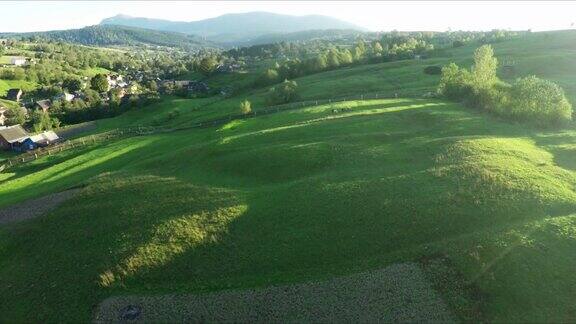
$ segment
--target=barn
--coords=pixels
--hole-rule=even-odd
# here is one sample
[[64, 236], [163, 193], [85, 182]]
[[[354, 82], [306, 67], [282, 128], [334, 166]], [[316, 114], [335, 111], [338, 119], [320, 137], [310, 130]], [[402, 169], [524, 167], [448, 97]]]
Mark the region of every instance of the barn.
[[15, 149], [19, 147], [20, 143], [29, 137], [28, 133], [19, 125], [13, 125], [15, 126], [4, 127], [0, 128], [0, 148], [6, 150]]

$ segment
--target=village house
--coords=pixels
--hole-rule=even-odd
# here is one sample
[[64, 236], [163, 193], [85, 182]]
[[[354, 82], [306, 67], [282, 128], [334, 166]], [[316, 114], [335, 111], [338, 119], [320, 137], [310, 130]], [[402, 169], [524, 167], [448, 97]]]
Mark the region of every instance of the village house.
[[0, 126], [4, 126], [7, 118], [5, 115], [7, 113], [8, 109], [6, 107], [0, 106]]
[[241, 67], [241, 65], [236, 63], [223, 63], [225, 64], [221, 64], [216, 68], [216, 72], [223, 73], [232, 73], [238, 71]]
[[14, 101], [19, 102], [21, 97], [23, 93], [21, 89], [17, 89], [15, 88], [13, 89], [9, 89], [6, 96], [7, 99], [10, 100]]
[[193, 81], [188, 84], [187, 89], [189, 93], [203, 94], [209, 92], [210, 88], [209, 87], [205, 82], [199, 81]]
[[195, 81], [185, 80], [176, 80], [172, 82], [175, 87], [186, 87], [191, 83]]
[[123, 77], [120, 75], [107, 75], [107, 80], [110, 88], [113, 88], [119, 86], [119, 83], [122, 83], [126, 84], [123, 81]]
[[13, 65], [18, 66], [22, 66], [26, 64], [27, 62], [26, 58], [24, 57], [11, 57], [10, 60], [10, 64]]
[[28, 133], [19, 125], [12, 126], [0, 128], [0, 148], [7, 150], [13, 149], [17, 149], [20, 145], [20, 143], [29, 138]]
[[45, 100], [36, 101], [34, 105], [34, 108], [38, 110], [42, 110], [43, 112], [47, 112], [51, 106], [51, 102], [49, 99], [45, 99]]
[[55, 101], [58, 100], [62, 101], [71, 102], [75, 97], [74, 95], [66, 92], [59, 94], [55, 96], [54, 96], [53, 100]]

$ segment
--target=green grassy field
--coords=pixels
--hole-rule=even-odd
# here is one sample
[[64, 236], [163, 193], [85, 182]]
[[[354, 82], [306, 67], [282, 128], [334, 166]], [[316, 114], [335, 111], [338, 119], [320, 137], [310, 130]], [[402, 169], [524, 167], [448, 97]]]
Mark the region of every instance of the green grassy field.
[[22, 89], [24, 91], [29, 91], [34, 90], [37, 86], [35, 83], [23, 80], [6, 80], [0, 79], [0, 96], [4, 97], [9, 89], [16, 88]]
[[[572, 159], [576, 131], [541, 132], [507, 124], [440, 101], [400, 99], [348, 102], [340, 104], [353, 109], [349, 113], [333, 114], [329, 105], [231, 123], [220, 128], [189, 131], [122, 140], [54, 160], [41, 159], [25, 167], [4, 174], [0, 188], [1, 206], [80, 184], [89, 185], [81, 195], [44, 218], [3, 228], [0, 244], [0, 313], [14, 321], [89, 321], [91, 306], [113, 294], [185, 292], [247, 287], [323, 278], [438, 254], [448, 255], [465, 277], [489, 297], [483, 306], [486, 319], [505, 321], [568, 321], [575, 307], [569, 301], [576, 283], [570, 273], [575, 266], [576, 178]], [[34, 304], [36, 313], [25, 311]]]
[[[576, 132], [573, 128], [544, 130], [508, 123], [453, 103], [430, 99], [402, 98], [345, 102], [311, 107], [229, 123], [220, 127], [128, 138], [44, 158], [0, 174], [0, 208], [70, 187], [85, 186], [80, 195], [42, 218], [0, 227], [0, 322], [89, 322], [95, 306], [108, 296], [130, 294], [189, 293], [317, 280], [383, 267], [399, 262], [446, 257], [467, 288], [444, 290], [443, 297], [460, 320], [511, 322], [571, 322], [575, 320], [576, 262]], [[451, 51], [452, 57], [359, 66], [298, 78], [302, 99], [309, 99], [392, 91], [415, 98], [435, 87], [439, 77], [423, 75], [423, 66], [451, 61], [469, 65], [472, 46]], [[174, 127], [236, 111], [239, 100], [250, 98], [256, 110], [263, 107], [265, 89], [258, 89], [227, 100], [167, 98], [158, 104], [98, 122], [99, 130], [151, 123], [157, 118]], [[517, 55], [518, 67], [532, 62], [519, 53], [533, 52], [534, 63], [549, 45], [536, 34], [526, 39], [495, 44], [496, 54]], [[559, 83], [565, 75], [568, 95], [573, 97], [568, 76], [548, 67], [544, 73]], [[176, 107], [182, 114], [173, 120], [162, 119]], [[576, 33], [559, 34], [559, 44]], [[450, 287], [454, 277], [435, 284]]]
[[12, 88], [19, 88], [23, 90], [24, 91], [30, 91], [36, 88], [36, 84], [28, 81], [22, 80], [0, 80], [0, 94], [1, 96], [5, 96], [7, 91]]

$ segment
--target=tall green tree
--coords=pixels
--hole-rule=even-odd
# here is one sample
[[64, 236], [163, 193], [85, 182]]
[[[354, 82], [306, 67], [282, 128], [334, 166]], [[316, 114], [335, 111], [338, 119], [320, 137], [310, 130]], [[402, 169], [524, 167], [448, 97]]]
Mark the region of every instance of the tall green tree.
[[493, 49], [491, 45], [484, 45], [475, 50], [474, 55], [474, 64], [471, 69], [474, 84], [475, 88], [480, 89], [487, 89], [492, 87], [496, 83], [498, 79], [496, 74], [498, 65], [498, 62], [494, 55]]
[[67, 89], [67, 90], [71, 92], [78, 91], [82, 89], [82, 81], [78, 78], [74, 77], [70, 77], [66, 79], [65, 79], [63, 83], [63, 87]]
[[209, 56], [201, 59], [196, 66], [197, 71], [205, 76], [207, 76], [211, 75], [216, 68], [218, 64], [218, 62], [215, 57], [211, 56]]
[[108, 91], [109, 87], [108, 81], [106, 76], [103, 74], [97, 74], [91, 79], [90, 83], [91, 85], [91, 89], [92, 89], [100, 93]]

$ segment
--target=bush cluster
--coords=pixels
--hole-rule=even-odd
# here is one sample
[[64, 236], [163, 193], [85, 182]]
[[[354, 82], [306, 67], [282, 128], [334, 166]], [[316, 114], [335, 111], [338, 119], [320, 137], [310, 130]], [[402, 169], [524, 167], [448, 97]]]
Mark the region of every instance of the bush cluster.
[[533, 123], [542, 126], [549, 126], [560, 125], [571, 120], [572, 108], [561, 87], [551, 81], [543, 80], [533, 76], [518, 79], [510, 85], [498, 79], [496, 75], [497, 61], [493, 54], [491, 45], [483, 45], [474, 52], [474, 64], [470, 70], [458, 67], [454, 62], [443, 67], [441, 72], [442, 76], [438, 89], [439, 94], [451, 100], [463, 101], [470, 106], [489, 111], [511, 120]]

